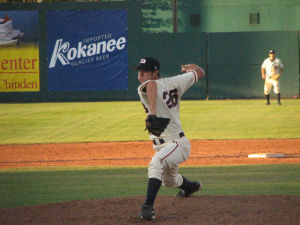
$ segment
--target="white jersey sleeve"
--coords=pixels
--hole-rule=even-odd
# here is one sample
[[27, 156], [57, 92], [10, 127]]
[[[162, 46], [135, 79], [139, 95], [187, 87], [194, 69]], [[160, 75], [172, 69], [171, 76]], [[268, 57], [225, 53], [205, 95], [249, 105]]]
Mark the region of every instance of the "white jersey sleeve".
[[175, 76], [170, 78], [167, 78], [172, 82], [173, 82], [175, 86], [177, 86], [180, 90], [181, 95], [187, 91], [190, 87], [198, 81], [198, 77], [196, 71], [192, 70], [188, 70], [187, 73], [180, 75]]

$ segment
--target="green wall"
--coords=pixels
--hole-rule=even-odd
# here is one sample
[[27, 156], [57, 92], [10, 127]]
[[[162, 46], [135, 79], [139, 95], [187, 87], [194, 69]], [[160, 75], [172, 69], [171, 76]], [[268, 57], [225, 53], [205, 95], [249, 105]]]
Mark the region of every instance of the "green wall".
[[[195, 5], [189, 2], [185, 4], [186, 8], [181, 7], [180, 16], [183, 22], [182, 12], [185, 10], [189, 19], [189, 13], [201, 12], [201, 23], [199, 27], [191, 29], [187, 26], [185, 32], [175, 34], [167, 33], [152, 33], [142, 32], [141, 1], [117, 2], [82, 3], [52, 3], [30, 4], [0, 4], [2, 10], [39, 10], [39, 21], [40, 75], [41, 91], [28, 93], [0, 93], [0, 102], [27, 102], [50, 101], [77, 101], [120, 100], [138, 100], [137, 89], [138, 84], [137, 74], [134, 68], [142, 56], [152, 56], [160, 59], [162, 78], [178, 74], [180, 70], [180, 65], [193, 62], [203, 66], [208, 75], [200, 82], [186, 93], [184, 99], [205, 99], [208, 91], [210, 99], [239, 98], [263, 98], [263, 82], [260, 77], [260, 65], [266, 57], [269, 49], [276, 49], [279, 57], [285, 65], [285, 70], [281, 81], [282, 97], [290, 97], [299, 94], [299, 26], [299, 1], [286, 0], [282, 1], [257, 1], [230, 0], [225, 2], [217, 0], [205, 1], [195, 1]], [[127, 91], [85, 91], [63, 92], [47, 92], [47, 70], [46, 47], [47, 34], [46, 25], [46, 10], [86, 10], [88, 9], [128, 9], [128, 15], [129, 85]], [[254, 7], [252, 11], [257, 13], [255, 6], [265, 10], [260, 11], [265, 13], [264, 18], [261, 25], [255, 25], [251, 27], [247, 25], [249, 9]], [[281, 14], [275, 18], [279, 23], [275, 26], [269, 26], [272, 22], [271, 12], [278, 12], [274, 9], [283, 9]], [[242, 15], [245, 11], [248, 16], [245, 22], [234, 15]], [[297, 22], [293, 18], [288, 26], [284, 27], [288, 19], [297, 16]], [[209, 20], [206, 24], [206, 18], [209, 14]], [[263, 21], [269, 21], [267, 26]], [[288, 31], [289, 28], [296, 31]], [[291, 9], [295, 13], [290, 13]], [[181, 22], [181, 26], [185, 23]]]
[[263, 88], [264, 82], [261, 78], [261, 74], [260, 70], [263, 60], [268, 57], [268, 51], [271, 49], [276, 49], [276, 56], [281, 59], [284, 65], [284, 71], [280, 81], [281, 95], [284, 97], [295, 97], [299, 92], [299, 65], [298, 32], [236, 32], [232, 33], [212, 33], [208, 34], [208, 62], [209, 68], [208, 72], [209, 76], [209, 93], [212, 98], [255, 98], [264, 97]]
[[[161, 73], [162, 77], [167, 77], [176, 75], [180, 74], [181, 65], [189, 63], [195, 63], [205, 68], [206, 64], [206, 37], [204, 33], [200, 33], [196, 35], [190, 33], [182, 34], [183, 33], [175, 34], [166, 34], [141, 34], [139, 40], [139, 58], [148, 55], [153, 56], [158, 58], [161, 64]], [[185, 99], [201, 99], [205, 98], [206, 94], [206, 80], [204, 79], [198, 83], [185, 94]]]
[[[179, 26], [179, 32], [233, 32], [256, 31], [291, 31], [300, 30], [300, 0], [223, 0], [200, 0], [191, 2], [183, 0], [179, 1], [180, 9], [179, 13], [181, 22], [181, 26]], [[249, 24], [249, 13], [260, 13], [260, 23], [256, 25]], [[190, 14], [199, 14], [201, 18], [201, 22], [199, 26], [190, 26]]]

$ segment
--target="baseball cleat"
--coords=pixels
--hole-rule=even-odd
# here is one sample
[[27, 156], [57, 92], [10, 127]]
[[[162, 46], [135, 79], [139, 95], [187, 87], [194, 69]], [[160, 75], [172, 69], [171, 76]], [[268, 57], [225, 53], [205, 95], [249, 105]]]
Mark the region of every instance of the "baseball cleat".
[[268, 103], [267, 101], [266, 105], [270, 105], [269, 101]]
[[155, 213], [153, 207], [148, 205], [143, 204], [142, 207], [140, 215], [141, 220], [146, 220], [150, 221], [155, 219]]
[[203, 186], [201, 182], [194, 181], [196, 182], [192, 182], [193, 185], [191, 189], [189, 190], [185, 190], [181, 189], [176, 196], [176, 197], [183, 198], [191, 196], [192, 194], [202, 189], [202, 185]]
[[281, 105], [281, 102], [278, 102], [278, 105]]

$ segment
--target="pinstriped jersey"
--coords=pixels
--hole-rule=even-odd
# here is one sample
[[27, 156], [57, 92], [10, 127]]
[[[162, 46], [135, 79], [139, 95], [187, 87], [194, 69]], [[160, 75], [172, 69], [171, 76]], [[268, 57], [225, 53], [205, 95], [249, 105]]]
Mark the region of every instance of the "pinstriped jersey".
[[[162, 78], [155, 81], [157, 85], [156, 113], [157, 116], [159, 117], [170, 118], [170, 123], [160, 137], [164, 137], [180, 133], [182, 130], [181, 123], [179, 117], [180, 104], [180, 100], [182, 96], [192, 85], [198, 81], [197, 73], [193, 70], [188, 70], [187, 73], [168, 78]], [[138, 93], [141, 101], [144, 106], [147, 114], [149, 111], [149, 103], [146, 91], [146, 84], [150, 81], [148, 80], [140, 85], [138, 88]]]

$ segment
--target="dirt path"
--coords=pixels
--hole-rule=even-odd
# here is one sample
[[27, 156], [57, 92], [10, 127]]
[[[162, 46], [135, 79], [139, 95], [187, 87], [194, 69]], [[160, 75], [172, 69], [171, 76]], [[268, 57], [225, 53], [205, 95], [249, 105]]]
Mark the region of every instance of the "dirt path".
[[[67, 166], [89, 166], [140, 165], [147, 165], [154, 153], [151, 141], [145, 141], [143, 142], [109, 142], [87, 143], [59, 144], [18, 145], [0, 145], [0, 168], [27, 167]], [[300, 163], [300, 139], [258, 139], [256, 140], [191, 140], [192, 148], [190, 158], [182, 165], [213, 165], [236, 164], [255, 164], [284, 163]], [[286, 156], [283, 158], [248, 159], [248, 154], [252, 153], [281, 153]]]

